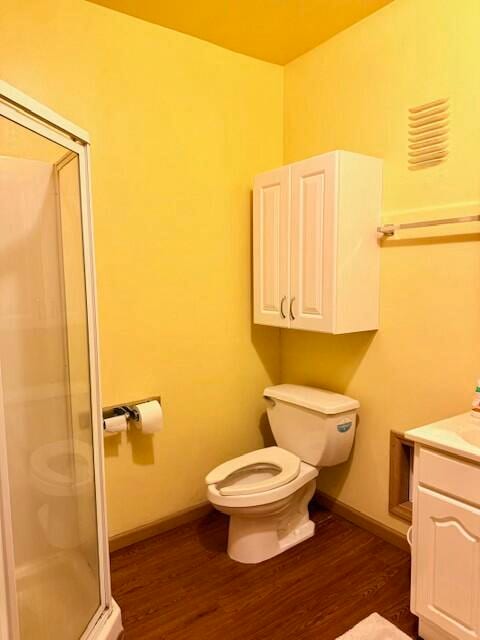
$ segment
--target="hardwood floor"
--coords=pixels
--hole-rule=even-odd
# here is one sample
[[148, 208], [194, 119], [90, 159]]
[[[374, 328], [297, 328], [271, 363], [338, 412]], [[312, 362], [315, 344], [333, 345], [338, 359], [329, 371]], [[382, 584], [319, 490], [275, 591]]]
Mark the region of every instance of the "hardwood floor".
[[408, 554], [329, 512], [318, 510], [312, 516], [317, 523], [316, 536], [261, 565], [243, 565], [230, 560], [225, 552], [228, 518], [216, 512], [196, 521], [112, 554], [112, 575], [113, 593], [122, 610], [126, 640], [333, 640], [375, 610], [416, 639], [416, 619], [409, 612], [409, 581], [410, 563]]

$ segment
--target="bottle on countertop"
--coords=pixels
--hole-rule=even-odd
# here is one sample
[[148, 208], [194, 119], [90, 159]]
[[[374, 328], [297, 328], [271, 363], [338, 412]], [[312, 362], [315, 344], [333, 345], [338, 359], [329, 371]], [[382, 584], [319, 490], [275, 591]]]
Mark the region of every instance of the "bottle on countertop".
[[471, 417], [480, 422], [480, 380], [477, 380], [476, 388], [474, 397], [472, 402], [471, 413], [470, 412]]

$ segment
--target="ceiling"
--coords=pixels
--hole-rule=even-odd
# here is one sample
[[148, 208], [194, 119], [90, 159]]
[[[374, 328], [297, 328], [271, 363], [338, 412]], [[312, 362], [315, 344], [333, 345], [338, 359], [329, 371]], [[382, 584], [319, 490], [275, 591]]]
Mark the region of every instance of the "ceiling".
[[89, 0], [95, 3], [159, 25], [203, 39], [234, 51], [279, 64], [285, 64], [392, 1], [388, 0], [184, 0], [180, 1], [162, 0]]

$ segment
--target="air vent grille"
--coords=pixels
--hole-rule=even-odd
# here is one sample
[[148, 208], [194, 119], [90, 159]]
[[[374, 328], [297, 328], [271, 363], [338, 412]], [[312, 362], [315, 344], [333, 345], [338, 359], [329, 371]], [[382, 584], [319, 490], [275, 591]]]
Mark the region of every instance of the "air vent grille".
[[440, 99], [429, 103], [410, 108], [408, 116], [408, 165], [410, 170], [416, 170], [423, 169], [437, 165], [445, 161], [448, 155], [448, 140], [449, 108], [448, 99]]

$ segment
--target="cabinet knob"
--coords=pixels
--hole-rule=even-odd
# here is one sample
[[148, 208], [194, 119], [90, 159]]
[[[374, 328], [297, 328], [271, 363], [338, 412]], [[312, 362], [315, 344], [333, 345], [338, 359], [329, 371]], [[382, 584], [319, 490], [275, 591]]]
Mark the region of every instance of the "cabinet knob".
[[295, 320], [295, 316], [293, 312], [293, 305], [295, 300], [295, 296], [294, 298], [293, 296], [290, 302], [290, 316], [291, 320]]
[[280, 313], [282, 318], [285, 319], [286, 317], [286, 315], [284, 311], [283, 306], [287, 299], [286, 295], [285, 297], [284, 295], [282, 299], [281, 298], [280, 309]]

